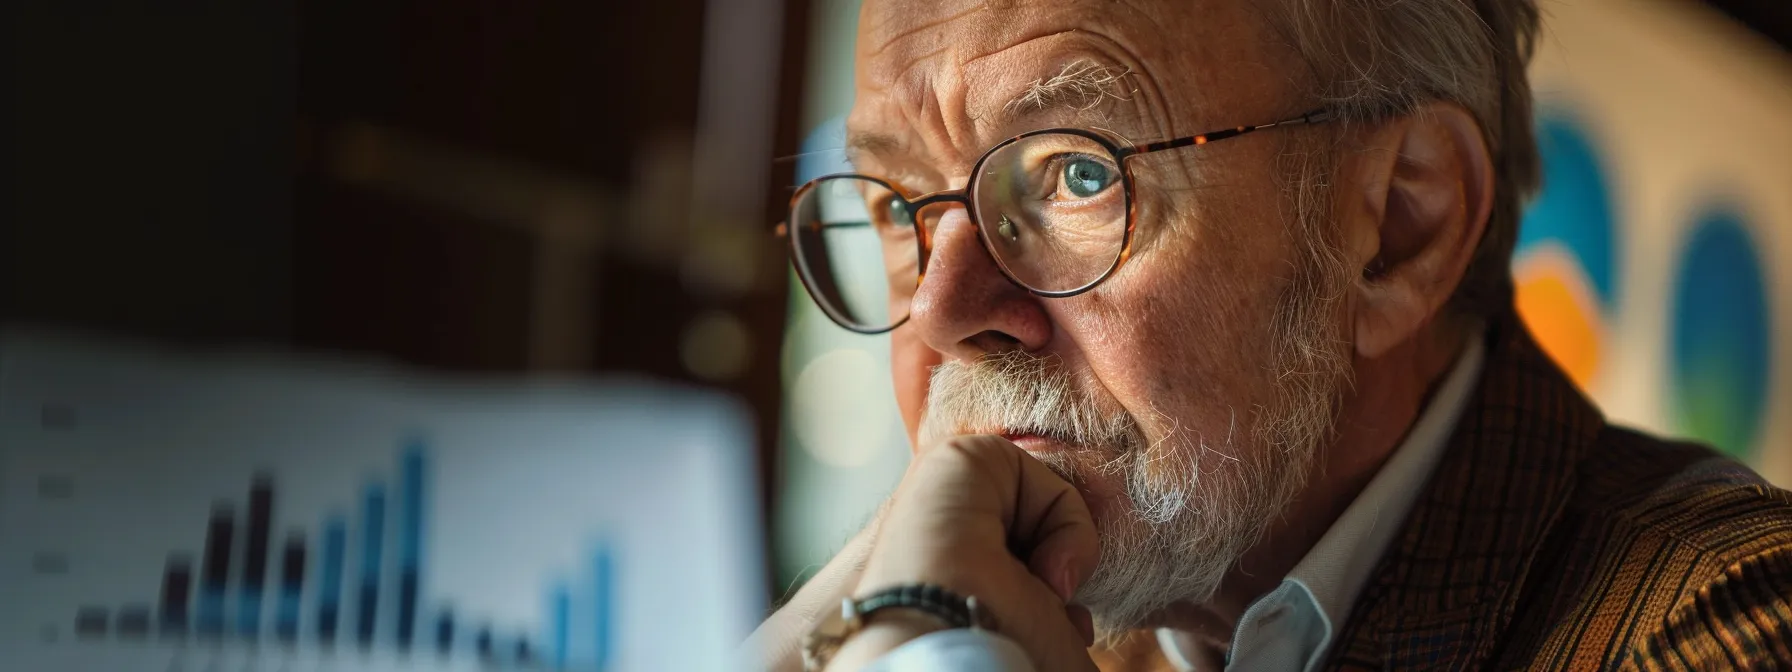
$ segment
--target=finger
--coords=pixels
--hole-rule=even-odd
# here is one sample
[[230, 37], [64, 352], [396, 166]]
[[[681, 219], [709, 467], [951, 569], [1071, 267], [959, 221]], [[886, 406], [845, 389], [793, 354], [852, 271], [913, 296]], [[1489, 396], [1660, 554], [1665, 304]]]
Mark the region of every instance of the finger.
[[1074, 486], [1006, 439], [988, 435], [954, 437], [948, 444], [972, 458], [988, 474], [1005, 529], [1012, 546], [1028, 553], [1024, 559], [1030, 572], [1042, 579], [1061, 600], [1068, 601], [1075, 591], [1093, 572], [1099, 559], [1099, 543], [1093, 519], [1081, 495]]
[[921, 455], [894, 497], [885, 535], [908, 540], [905, 553], [875, 553], [864, 582], [876, 584], [920, 576], [986, 603], [998, 630], [1024, 647], [1043, 672], [1095, 669], [1065, 606], [1066, 598], [1091, 573], [1100, 552], [1089, 513], [1076, 489], [1010, 442], [995, 436], [961, 436], [944, 441]]
[[1100, 546], [1094, 521], [1085, 501], [1075, 487], [1029, 454], [1016, 448], [1020, 477], [1015, 514], [1010, 532], [1020, 548], [1031, 548], [1031, 553], [1026, 559], [1030, 571], [1044, 580], [1062, 600], [1068, 602], [1078, 587], [1092, 575], [1099, 560]]
[[1068, 605], [1066, 609], [1066, 614], [1081, 636], [1085, 647], [1092, 647], [1094, 643], [1094, 629], [1091, 612], [1085, 607], [1078, 605]]

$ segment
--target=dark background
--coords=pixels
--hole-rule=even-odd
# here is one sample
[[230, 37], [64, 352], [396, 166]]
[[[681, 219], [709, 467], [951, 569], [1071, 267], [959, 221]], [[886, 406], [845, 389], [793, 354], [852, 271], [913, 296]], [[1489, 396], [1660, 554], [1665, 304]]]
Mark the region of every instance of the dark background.
[[[776, 125], [740, 131], [773, 135], [756, 160], [772, 186], [720, 206], [732, 216], [720, 244], [746, 246], [757, 265], [745, 280], [705, 283], [700, 243], [718, 244], [715, 227], [690, 223], [704, 40], [705, 0], [604, 1], [600, 0], [311, 0], [268, 2], [27, 0], [7, 3], [8, 204], [0, 237], [0, 324], [94, 332], [194, 348], [253, 347], [336, 353], [472, 374], [641, 374], [729, 391], [750, 404], [758, 420], [763, 476], [768, 477], [778, 418], [778, 362], [787, 296], [782, 258], [770, 232], [782, 209], [791, 167], [773, 158], [794, 153], [808, 3], [788, 0], [769, 24], [798, 39], [771, 38], [775, 66], [763, 83]], [[733, 324], [734, 366], [696, 373], [680, 356], [693, 324], [705, 317]]]
[[[230, 341], [367, 352], [438, 367], [499, 371], [529, 369], [526, 291], [536, 234], [458, 211], [345, 186], [322, 165], [329, 134], [357, 122], [402, 131], [475, 156], [525, 165], [625, 195], [639, 186], [637, 169], [660, 138], [690, 136], [697, 116], [704, 5], [702, 0], [345, 1], [313, 0], [248, 3], [18, 0], [7, 4], [8, 210], [0, 244], [0, 320], [65, 325], [203, 345]], [[700, 308], [671, 278], [678, 269], [643, 264], [613, 248], [600, 252], [592, 309], [606, 338], [583, 369], [630, 369], [685, 378], [672, 347], [679, 317]], [[776, 156], [793, 154], [808, 0], [784, 2], [781, 78], [763, 83], [777, 91]], [[1779, 0], [1712, 0], [1707, 3], [1792, 48], [1792, 4]], [[769, 282], [734, 306], [775, 339], [784, 287]], [[778, 219], [778, 187], [759, 205], [768, 223]], [[770, 368], [756, 364], [747, 377], [768, 393]], [[773, 163], [774, 177], [788, 178], [788, 165]]]

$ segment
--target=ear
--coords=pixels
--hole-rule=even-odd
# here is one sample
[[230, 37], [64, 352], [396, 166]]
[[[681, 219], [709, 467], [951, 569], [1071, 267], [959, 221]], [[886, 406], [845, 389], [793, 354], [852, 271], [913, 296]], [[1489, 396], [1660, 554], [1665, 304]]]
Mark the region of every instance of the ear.
[[1493, 165], [1478, 122], [1467, 110], [1454, 103], [1435, 102], [1366, 132], [1367, 151], [1358, 153], [1352, 165], [1355, 178], [1344, 182], [1354, 194], [1346, 193], [1341, 218], [1349, 253], [1362, 270], [1353, 311], [1356, 353], [1372, 360], [1411, 338], [1440, 313], [1459, 284], [1485, 231], [1492, 207]]

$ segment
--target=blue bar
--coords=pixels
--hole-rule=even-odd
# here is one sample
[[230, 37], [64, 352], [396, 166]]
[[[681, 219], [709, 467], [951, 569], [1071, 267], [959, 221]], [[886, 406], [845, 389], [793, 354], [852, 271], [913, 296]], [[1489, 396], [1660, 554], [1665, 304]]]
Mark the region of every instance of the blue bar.
[[478, 657], [483, 661], [488, 661], [493, 659], [494, 655], [494, 638], [489, 624], [480, 628], [475, 637], [475, 649], [478, 653]]
[[276, 636], [282, 640], [289, 643], [295, 641], [297, 637], [300, 614], [300, 591], [282, 589], [280, 599], [276, 607]]
[[607, 544], [598, 548], [593, 559], [594, 599], [595, 620], [594, 661], [596, 670], [604, 670], [608, 668], [612, 633], [613, 591], [613, 561]]
[[370, 647], [373, 641], [384, 536], [384, 520], [386, 492], [383, 484], [375, 483], [368, 486], [365, 495], [363, 517], [363, 531], [356, 627], [357, 643], [364, 648]]
[[343, 516], [335, 515], [326, 520], [319, 582], [320, 588], [318, 610], [318, 637], [321, 642], [330, 643], [334, 641], [337, 633], [343, 584], [343, 569], [346, 540], [346, 522]]
[[302, 532], [294, 531], [289, 534], [283, 546], [277, 591], [278, 599], [276, 606], [276, 635], [282, 642], [290, 645], [296, 641], [299, 629], [301, 603], [307, 559], [307, 546]]
[[237, 613], [237, 632], [244, 639], [258, 639], [260, 631], [261, 596], [257, 594], [250, 594], [246, 593], [240, 597]]
[[215, 502], [208, 524], [203, 561], [202, 574], [196, 607], [197, 615], [196, 632], [205, 637], [221, 637], [224, 633], [225, 603], [234, 546], [235, 528], [233, 510], [229, 502]]
[[214, 637], [222, 635], [224, 627], [224, 609], [226, 597], [226, 592], [221, 588], [206, 586], [200, 590], [197, 602], [197, 620], [196, 629], [199, 635]]
[[283, 592], [276, 606], [275, 634], [282, 643], [293, 644], [298, 638], [300, 613], [299, 594], [295, 592]]
[[189, 616], [193, 590], [193, 568], [191, 559], [183, 554], [171, 554], [167, 560], [161, 592], [160, 627], [163, 639], [182, 639], [190, 629]]
[[268, 575], [271, 540], [272, 508], [274, 494], [272, 477], [264, 473], [258, 473], [252, 478], [247, 516], [245, 523], [245, 547], [236, 625], [237, 634], [246, 639], [259, 639], [261, 632], [261, 615]]
[[400, 650], [408, 650], [415, 634], [422, 552], [422, 532], [425, 496], [425, 444], [420, 440], [413, 440], [401, 457], [398, 528], [399, 560], [399, 591], [397, 641]]
[[449, 656], [453, 649], [454, 637], [454, 620], [452, 611], [448, 608], [444, 607], [438, 616], [436, 628], [436, 646], [438, 654], [443, 657]]
[[570, 642], [571, 597], [571, 588], [562, 583], [555, 590], [551, 598], [551, 627], [550, 640], [552, 660], [554, 669], [563, 669], [567, 667]]

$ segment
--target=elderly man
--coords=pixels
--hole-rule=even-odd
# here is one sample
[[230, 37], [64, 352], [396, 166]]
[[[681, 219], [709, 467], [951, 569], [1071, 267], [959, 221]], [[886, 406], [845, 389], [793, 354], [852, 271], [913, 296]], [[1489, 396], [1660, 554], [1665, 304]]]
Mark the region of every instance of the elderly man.
[[1702, 446], [1664, 442], [1609, 425], [1542, 352], [1513, 312], [1508, 266], [1522, 200], [1539, 179], [1525, 67], [1539, 17], [1531, 0], [866, 0], [861, 17], [849, 148], [857, 173], [813, 181], [797, 193], [784, 229], [807, 290], [841, 327], [891, 337], [896, 394], [917, 453], [880, 516], [754, 635], [772, 669], [1220, 669], [1739, 668], [1792, 663], [1792, 496]]

